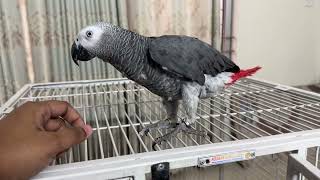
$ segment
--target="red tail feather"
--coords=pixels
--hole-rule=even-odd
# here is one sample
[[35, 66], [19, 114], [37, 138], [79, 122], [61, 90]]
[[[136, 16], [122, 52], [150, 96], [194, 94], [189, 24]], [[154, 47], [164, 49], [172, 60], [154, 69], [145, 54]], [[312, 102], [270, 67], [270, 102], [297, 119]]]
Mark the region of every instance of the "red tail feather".
[[234, 73], [231, 77], [231, 82], [227, 84], [232, 84], [238, 80], [244, 77], [250, 76], [257, 72], [257, 71], [262, 68], [259, 66], [256, 67], [250, 69], [242, 70], [238, 71], [240, 72]]

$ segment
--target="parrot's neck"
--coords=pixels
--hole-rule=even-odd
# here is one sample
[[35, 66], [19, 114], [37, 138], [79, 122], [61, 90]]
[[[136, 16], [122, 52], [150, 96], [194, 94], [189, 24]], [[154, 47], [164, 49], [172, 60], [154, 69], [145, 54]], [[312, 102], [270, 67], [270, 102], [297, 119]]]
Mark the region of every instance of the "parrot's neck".
[[148, 38], [129, 31], [126, 31], [124, 34], [119, 36], [117, 44], [117, 48], [115, 48], [114, 52], [111, 58], [110, 57], [107, 61], [111, 64], [119, 71], [129, 78], [135, 80], [146, 64], [146, 60], [147, 60], [145, 56], [147, 54], [148, 46], [149, 41]]

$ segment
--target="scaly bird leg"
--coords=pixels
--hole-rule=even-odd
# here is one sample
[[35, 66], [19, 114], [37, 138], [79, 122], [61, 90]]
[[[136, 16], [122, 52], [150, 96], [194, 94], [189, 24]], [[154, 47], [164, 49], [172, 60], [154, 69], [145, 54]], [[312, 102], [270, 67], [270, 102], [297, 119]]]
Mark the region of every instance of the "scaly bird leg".
[[163, 99], [163, 106], [165, 107], [167, 114], [167, 116], [168, 118], [164, 120], [161, 120], [156, 123], [148, 125], [142, 129], [139, 133], [142, 136], [147, 135], [147, 133], [154, 129], [169, 129], [174, 128], [176, 127], [177, 115], [177, 114], [179, 103], [177, 100], [170, 101]]
[[160, 143], [164, 141], [168, 141], [172, 136], [176, 136], [181, 131], [187, 134], [187, 135], [190, 134], [197, 135], [205, 137], [207, 132], [203, 131], [198, 131], [192, 128], [190, 125], [195, 122], [196, 118], [197, 109], [199, 100], [200, 90], [201, 92], [201, 87], [195, 83], [187, 83], [183, 85], [182, 92], [182, 103], [184, 108], [186, 112], [187, 118], [180, 123], [178, 123], [176, 128], [172, 131], [165, 135], [161, 137], [156, 138], [156, 139], [153, 144], [153, 150], [155, 146], [155, 145]]
[[175, 129], [170, 132], [160, 137], [156, 138], [152, 145], [153, 150], [156, 151], [155, 148], [155, 147], [158, 143], [159, 145], [163, 142], [165, 141], [169, 141], [172, 137], [176, 137], [177, 134], [181, 132], [183, 132], [187, 134], [187, 135], [189, 134], [196, 135], [204, 137], [207, 135], [206, 131], [199, 131], [192, 128], [188, 123], [183, 120], [182, 121], [181, 123], [177, 123]]
[[139, 132], [140, 136], [143, 136], [150, 132], [150, 130], [157, 129], [170, 129], [176, 127], [176, 123], [172, 123], [170, 119], [164, 119], [166, 120], [161, 120], [153, 124], [150, 124], [145, 127]]
[[183, 129], [183, 132], [187, 133], [185, 134], [190, 134], [204, 137], [208, 134], [207, 133], [206, 131], [201, 131], [193, 129], [189, 124], [185, 122], [187, 128]]

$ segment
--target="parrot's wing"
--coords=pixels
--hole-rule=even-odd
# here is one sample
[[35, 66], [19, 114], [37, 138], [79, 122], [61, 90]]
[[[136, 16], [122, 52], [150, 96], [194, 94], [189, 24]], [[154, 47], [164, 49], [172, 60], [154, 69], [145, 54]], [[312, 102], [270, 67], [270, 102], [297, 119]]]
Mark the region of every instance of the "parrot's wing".
[[190, 37], [186, 36], [166, 35], [167, 36], [155, 37], [151, 37], [151, 41], [149, 49], [150, 56], [152, 60], [161, 65], [163, 69], [173, 72], [193, 81], [195, 81], [202, 85], [204, 84], [205, 80], [204, 74], [209, 74], [214, 76], [222, 72], [235, 72], [239, 71], [239, 67], [232, 62], [231, 60], [224, 56], [216, 50], [209, 45], [195, 38]]

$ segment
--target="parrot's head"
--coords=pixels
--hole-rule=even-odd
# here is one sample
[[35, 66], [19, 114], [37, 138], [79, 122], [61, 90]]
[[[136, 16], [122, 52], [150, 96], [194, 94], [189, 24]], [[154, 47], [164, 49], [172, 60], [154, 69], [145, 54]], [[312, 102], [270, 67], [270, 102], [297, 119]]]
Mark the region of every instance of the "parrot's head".
[[118, 27], [112, 25], [108, 23], [101, 23], [101, 22], [94, 25], [88, 26], [82, 29], [78, 34], [75, 39], [74, 43], [72, 44], [71, 51], [72, 58], [74, 62], [78, 65], [78, 61], [88, 61], [94, 58], [94, 57], [98, 57], [102, 59], [109, 58], [108, 56], [111, 54], [114, 46], [114, 38], [116, 34]]

